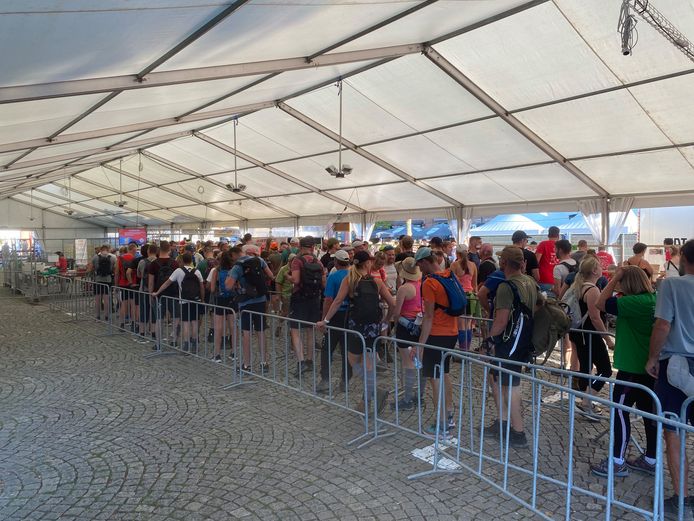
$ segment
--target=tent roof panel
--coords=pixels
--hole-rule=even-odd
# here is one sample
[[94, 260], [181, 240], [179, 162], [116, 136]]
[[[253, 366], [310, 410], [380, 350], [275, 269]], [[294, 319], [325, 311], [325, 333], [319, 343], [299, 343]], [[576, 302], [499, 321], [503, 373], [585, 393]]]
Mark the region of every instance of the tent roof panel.
[[575, 157], [624, 151], [671, 144], [668, 139], [627, 91], [617, 91], [522, 112], [516, 115], [520, 120], [566, 157]]
[[449, 152], [472, 166], [470, 170], [496, 168], [551, 160], [550, 157], [523, 137], [507, 123], [498, 118], [492, 119], [455, 127], [426, 134], [426, 137]]
[[[216, 147], [195, 137], [186, 137], [175, 141], [158, 145], [149, 149], [154, 154], [199, 174], [205, 175], [233, 170], [234, 166], [234, 155]], [[237, 163], [239, 169], [253, 165], [238, 158]]]
[[276, 206], [298, 215], [310, 215], [333, 214], [341, 213], [344, 209], [344, 205], [323, 197], [318, 194], [307, 194], [303, 195], [297, 195], [277, 196], [266, 199]]
[[176, 208], [189, 205], [195, 201], [188, 198], [187, 195], [178, 196], [158, 188], [146, 188], [139, 191], [139, 196], [154, 203], [160, 204], [162, 208], [169, 208], [173, 211], [176, 211]]
[[[70, 187], [74, 190], [87, 194], [92, 197], [104, 197], [117, 196], [117, 190], [108, 190], [95, 185], [90, 181], [79, 178], [81, 177], [73, 176], [70, 182]], [[64, 179], [60, 179], [54, 182], [57, 185], [67, 187], [67, 183]], [[50, 186], [49, 184], [44, 186]]]
[[549, 199], [576, 198], [583, 196], [594, 196], [592, 190], [558, 164], [552, 164], [532, 166], [523, 168], [511, 169], [486, 173], [489, 178], [524, 200], [536, 200], [540, 192], [543, 198]]
[[33, 200], [29, 192], [24, 193], [16, 194], [11, 197], [11, 198], [27, 204], [33, 204], [34, 207], [41, 208], [45, 208], [53, 206], [51, 202], [44, 201], [36, 194], [34, 194]]
[[578, 167], [613, 194], [650, 193], [684, 190], [694, 190], [694, 169], [676, 149], [590, 159], [575, 162]]
[[[119, 170], [122, 164], [123, 171], [135, 176], [140, 176], [142, 180], [141, 186], [145, 187], [149, 184], [159, 185], [176, 181], [193, 179], [190, 175], [183, 173], [178, 170], [169, 167], [144, 155], [137, 154], [125, 159], [121, 162], [120, 160], [112, 162], [111, 166]], [[140, 161], [142, 165], [142, 171], [139, 170]]]
[[120, 135], [88, 139], [80, 141], [46, 146], [38, 149], [32, 152], [16, 164], [20, 165], [24, 162], [69, 154], [77, 154], [83, 151], [110, 146], [126, 138], [135, 136], [137, 132], [133, 132], [125, 134], [118, 134]]
[[[440, 53], [507, 109], [514, 109], [616, 86], [619, 82], [578, 35], [552, 2], [548, 2], [434, 46]], [[618, 12], [612, 22], [614, 34]], [[604, 14], [604, 6], [599, 11]]]
[[489, 176], [485, 174], [468, 174], [470, 175], [457, 176], [426, 180], [427, 184], [443, 192], [467, 205], [484, 204], [506, 202], [520, 202], [522, 199], [495, 181]]
[[172, 189], [177, 192], [182, 196], [187, 198], [197, 203], [205, 203], [243, 199], [243, 196], [236, 194], [229, 190], [219, 187], [214, 184], [202, 179], [193, 179], [193, 180], [178, 182], [168, 188]]
[[[273, 209], [268, 207], [257, 201], [249, 200], [244, 199], [244, 200], [235, 201], [228, 203], [224, 203], [217, 205], [219, 207], [241, 216], [247, 219], [259, 219], [285, 217], [282, 213], [278, 212]], [[272, 199], [271, 199], [267, 199], [276, 204], [278, 202]], [[282, 204], [278, 204], [279, 207], [285, 208]]]
[[[184, 213], [192, 215], [198, 218], [202, 221], [233, 221], [238, 220], [224, 212], [215, 209], [211, 207], [206, 207], [203, 205], [195, 205], [191, 206], [181, 207], [179, 210]], [[233, 211], [230, 207], [229, 211]]]
[[394, 184], [360, 188], [337, 190], [330, 192], [342, 198], [347, 199], [370, 211], [381, 211], [400, 210], [405, 212], [409, 209], [439, 207], [446, 206], [439, 198], [422, 189], [406, 182]]
[[11, 0], [3, 2], [0, 20], [0, 48], [15, 50], [4, 54], [3, 73], [0, 83], [4, 85], [18, 85], [51, 82], [73, 79], [135, 73], [159, 57], [219, 11], [219, 6], [193, 5], [189, 2], [154, 0], [129, 2], [129, 9], [124, 9], [121, 1], [100, 2], [99, 9], [94, 9], [94, 3], [82, 0], [68, 3], [52, 2], [49, 9], [46, 3], [33, 0]]
[[[247, 186], [245, 193], [255, 197], [261, 197], [286, 194], [289, 193], [306, 191], [306, 189], [290, 181], [288, 181], [276, 175], [261, 168], [253, 168], [244, 170], [238, 172], [238, 182]], [[233, 184], [235, 181], [233, 173], [226, 173], [213, 176], [209, 178], [225, 184], [229, 183]]]
[[159, 70], [165, 70], [266, 60], [290, 57], [307, 56], [334, 42], [339, 41], [357, 32], [416, 4], [415, 1], [375, 3], [359, 0], [345, 3], [321, 2], [317, 4], [291, 1], [279, 3], [252, 3], [245, 5], [211, 31], [164, 64]]

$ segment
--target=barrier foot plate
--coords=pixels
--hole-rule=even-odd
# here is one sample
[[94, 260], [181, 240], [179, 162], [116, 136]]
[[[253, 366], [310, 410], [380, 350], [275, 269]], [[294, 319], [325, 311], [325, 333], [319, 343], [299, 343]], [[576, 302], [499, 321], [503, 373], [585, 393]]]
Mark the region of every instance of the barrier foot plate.
[[255, 381], [248, 380], [246, 381], [237, 382], [225, 385], [220, 388], [223, 390], [228, 390], [236, 388], [241, 386], [253, 384], [258, 383]]
[[390, 437], [394, 436], [397, 432], [390, 432], [386, 429], [378, 430], [378, 433], [372, 432], [368, 434], [374, 436], [357, 446], [357, 450], [365, 447], [372, 443], [381, 439]]
[[150, 359], [167, 356], [184, 356], [187, 354], [176, 350], [171, 351], [167, 351], [159, 350], [160, 351], [155, 351], [151, 353], [144, 355], [143, 359]]
[[410, 475], [406, 478], [409, 480], [413, 480], [423, 478], [434, 475], [445, 474], [459, 474], [463, 472], [460, 470], [451, 470], [439, 468], [437, 469], [433, 469]]

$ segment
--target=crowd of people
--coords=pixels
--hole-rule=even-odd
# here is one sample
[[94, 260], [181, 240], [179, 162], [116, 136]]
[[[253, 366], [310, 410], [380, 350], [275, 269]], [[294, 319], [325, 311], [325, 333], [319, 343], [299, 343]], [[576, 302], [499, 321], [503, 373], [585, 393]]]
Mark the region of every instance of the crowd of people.
[[[433, 405], [438, 407], [439, 387], [443, 386], [439, 431], [445, 434], [455, 426], [447, 350], [472, 350], [475, 336], [481, 337], [475, 349], [501, 360], [491, 388], [499, 417], [485, 429], [485, 437], [507, 437], [510, 445], [519, 449], [528, 445], [522, 413], [521, 366], [511, 362], [532, 362], [533, 315], [550, 299], [565, 302], [573, 298], [580, 313], [580, 324], [565, 337], [565, 366], [586, 376], [575, 380], [576, 389], [585, 396], [575, 404], [587, 421], [599, 421], [604, 417], [589, 397], [599, 394], [606, 382], [590, 375], [610, 378], [617, 369], [614, 401], [647, 412], [654, 412], [651, 396], [633, 383], [656, 391], [664, 412], [678, 414], [692, 384], [688, 362], [694, 358], [694, 240], [680, 248], [669, 246], [666, 264], [658, 274], [644, 258], [645, 245], [636, 243], [632, 256], [618, 266], [605, 246], [592, 251], [584, 240], [574, 246], [552, 226], [546, 239], [534, 245], [524, 231], [514, 233], [510, 244], [498, 252], [474, 235], [466, 245], [435, 237], [416, 248], [412, 237], [402, 236], [395, 245], [376, 246], [360, 240], [342, 244], [335, 238], [319, 241], [310, 236], [282, 241], [268, 240], [258, 245], [248, 233], [239, 245], [231, 246], [227, 241], [177, 244], [168, 242], [122, 247], [116, 256], [106, 245], [93, 257], [89, 269], [95, 276], [95, 307], [98, 317], [111, 311], [106, 301], [108, 284], [120, 289], [118, 323], [155, 338], [157, 320], [170, 320], [183, 350], [195, 350], [200, 333], [214, 339], [213, 360], [222, 362], [222, 345], [230, 345], [229, 356], [241, 356], [240, 365], [246, 371], [255, 359], [261, 372], [269, 369], [265, 334], [280, 335], [282, 327], [268, 333], [268, 315], [286, 317], [297, 376], [313, 369], [315, 346], [320, 354], [318, 393], [344, 388], [353, 377], [363, 379], [367, 397], [375, 396], [379, 412], [387, 404], [388, 390], [378, 388], [372, 364], [387, 353], [364, 357], [364, 348], [370, 349], [378, 336], [393, 334], [401, 363], [402, 393], [390, 406], [408, 411], [416, 407], [418, 373], [431, 384]], [[631, 429], [628, 413], [615, 411], [615, 441], [613, 455], [592, 465], [593, 473], [606, 477], [612, 464], [614, 476], [626, 476], [630, 470], [655, 474], [657, 432], [654, 423], [645, 419], [646, 453], [633, 458], [626, 455]], [[679, 436], [666, 428], [665, 436], [670, 471], [675, 491], [688, 474], [678, 472]], [[331, 385], [332, 359], [339, 346], [342, 359], [339, 385]], [[199, 331], [199, 314], [209, 312], [214, 314], [211, 331]], [[666, 500], [666, 512], [676, 508], [677, 496]], [[358, 332], [354, 335], [320, 334], [329, 330]], [[241, 329], [241, 351], [234, 344], [237, 326]], [[251, 336], [255, 335], [259, 352], [253, 359]], [[491, 320], [485, 327], [476, 319], [484, 317]], [[432, 434], [438, 429], [435, 423], [425, 429]], [[614, 335], [609, 327], [611, 319], [617, 324]]]

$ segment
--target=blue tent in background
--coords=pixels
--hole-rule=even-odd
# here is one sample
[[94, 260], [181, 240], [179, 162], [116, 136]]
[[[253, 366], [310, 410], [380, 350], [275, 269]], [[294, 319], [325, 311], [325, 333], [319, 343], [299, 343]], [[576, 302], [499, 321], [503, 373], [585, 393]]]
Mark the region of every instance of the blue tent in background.
[[520, 214], [508, 214], [506, 215], [499, 215], [482, 225], [471, 229], [471, 235], [490, 236], [504, 236], [511, 235], [518, 230], [523, 230], [530, 236], [542, 234], [545, 228], [544, 226], [534, 221], [526, 215]]

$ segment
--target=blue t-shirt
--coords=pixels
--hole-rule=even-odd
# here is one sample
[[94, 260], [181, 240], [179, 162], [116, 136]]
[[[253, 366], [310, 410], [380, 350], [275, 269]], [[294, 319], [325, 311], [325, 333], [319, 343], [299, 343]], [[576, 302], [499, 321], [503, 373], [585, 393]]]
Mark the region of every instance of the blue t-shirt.
[[[339, 291], [342, 282], [347, 276], [350, 270], [346, 269], [341, 270], [337, 270], [330, 274], [327, 279], [324, 294], [325, 297], [335, 299]], [[339, 311], [347, 311], [349, 308], [349, 299], [345, 298], [344, 302], [340, 305]]]
[[[238, 264], [246, 260], [251, 258], [251, 256], [246, 255], [239, 258], [237, 262], [232, 269], [230, 275], [242, 288], [244, 285], [244, 276], [242, 267]], [[261, 303], [266, 302], [266, 294], [252, 299], [244, 300], [239, 301], [239, 308], [252, 304]], [[261, 258], [260, 261], [262, 270], [266, 270], [268, 266], [265, 260]]]
[[488, 298], [490, 308], [490, 312], [493, 312], [494, 308], [494, 301], [499, 286], [502, 282], [506, 280], [503, 270], [496, 270], [489, 275], [484, 283], [484, 287], [488, 289], [489, 293]]
[[680, 355], [688, 357], [694, 357], [694, 307], [693, 303], [694, 287], [694, 275], [684, 275], [686, 276], [662, 279], [657, 296], [655, 317], [670, 322], [670, 330], [660, 355], [661, 360], [669, 358], [673, 355]]

